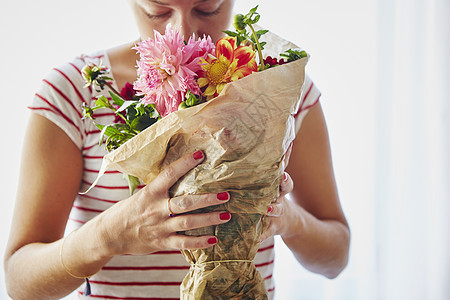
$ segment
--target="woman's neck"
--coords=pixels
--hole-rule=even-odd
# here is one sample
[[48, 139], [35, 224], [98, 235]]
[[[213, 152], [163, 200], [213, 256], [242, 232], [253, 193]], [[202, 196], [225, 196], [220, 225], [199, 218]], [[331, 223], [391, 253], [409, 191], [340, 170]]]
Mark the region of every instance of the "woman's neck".
[[120, 90], [127, 82], [132, 83], [137, 79], [136, 66], [136, 62], [139, 58], [139, 56], [133, 48], [137, 41], [133, 41], [133, 42], [121, 45], [117, 47], [113, 48], [107, 50], [108, 57], [110, 62], [112, 75], [116, 82], [116, 84]]

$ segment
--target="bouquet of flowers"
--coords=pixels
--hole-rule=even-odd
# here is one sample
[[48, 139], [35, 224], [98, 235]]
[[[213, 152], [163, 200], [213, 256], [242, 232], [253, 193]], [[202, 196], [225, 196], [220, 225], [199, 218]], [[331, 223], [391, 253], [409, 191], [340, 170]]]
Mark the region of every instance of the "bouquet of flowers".
[[[182, 232], [187, 235], [216, 235], [219, 242], [211, 248], [195, 250], [181, 250], [191, 267], [181, 286], [181, 299], [227, 299], [236, 297], [250, 299], [267, 299], [264, 281], [255, 268], [253, 260], [259, 247], [261, 234], [268, 226], [265, 216], [269, 204], [276, 200], [284, 168], [284, 156], [295, 135], [293, 116], [299, 107], [308, 55], [302, 50], [293, 50], [296, 46], [264, 30], [255, 30], [255, 24], [259, 19], [256, 6], [247, 15], [236, 15], [234, 25], [237, 31], [225, 31], [229, 35], [221, 39], [214, 45], [209, 37], [191, 38], [185, 43], [177, 31], [168, 26], [164, 35], [155, 32], [155, 38], [141, 42], [135, 48], [142, 58], [138, 63], [138, 80], [133, 84], [137, 94], [131, 96], [132, 100], [126, 101], [115, 91], [110, 91], [113, 105], [105, 97], [97, 99], [95, 108], [85, 107], [85, 116], [90, 117], [95, 109], [106, 107], [115, 110], [120, 122], [98, 126], [106, 138], [106, 148], [113, 151], [105, 156], [99, 176], [111, 167], [128, 175], [131, 189], [140, 181], [150, 183], [163, 168], [187, 152], [202, 149], [206, 155], [204, 162], [189, 172], [171, 188], [171, 196], [216, 192], [225, 190], [230, 193], [230, 201], [219, 206], [205, 208], [194, 212], [228, 210], [233, 216], [228, 223]], [[102, 88], [108, 85], [107, 69], [96, 66], [86, 66], [84, 73], [88, 84], [95, 83]], [[263, 59], [263, 51], [271, 55]], [[265, 34], [265, 42], [258, 41]], [[272, 52], [263, 48], [270, 45]], [[284, 58], [271, 58], [279, 55]]]

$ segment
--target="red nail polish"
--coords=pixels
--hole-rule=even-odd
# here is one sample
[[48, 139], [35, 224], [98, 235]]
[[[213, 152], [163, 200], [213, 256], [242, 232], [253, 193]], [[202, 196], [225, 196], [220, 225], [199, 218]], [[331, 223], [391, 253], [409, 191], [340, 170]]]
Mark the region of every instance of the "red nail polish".
[[219, 200], [226, 201], [224, 200], [229, 200], [229, 194], [226, 192], [222, 192], [217, 194], [217, 199]]
[[223, 214], [222, 212], [219, 216], [221, 221], [222, 220], [230, 220], [231, 218], [231, 214], [229, 212], [225, 212]]
[[217, 239], [216, 237], [212, 237], [214, 238], [209, 238], [207, 242], [209, 243], [207, 244], [216, 244], [218, 240]]
[[199, 150], [200, 151], [196, 151], [193, 155], [193, 157], [195, 160], [199, 160], [203, 158], [204, 157], [203, 152]]
[[283, 175], [283, 181], [286, 181], [287, 179], [287, 175], [285, 172]]
[[269, 214], [273, 211], [273, 207], [271, 204], [268, 208], [267, 213]]

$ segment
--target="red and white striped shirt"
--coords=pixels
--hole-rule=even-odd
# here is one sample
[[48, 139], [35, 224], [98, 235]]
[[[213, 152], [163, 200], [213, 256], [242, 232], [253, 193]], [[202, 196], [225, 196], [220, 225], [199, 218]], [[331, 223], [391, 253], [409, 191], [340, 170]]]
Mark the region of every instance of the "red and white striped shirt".
[[[91, 56], [83, 55], [66, 64], [52, 70], [44, 80], [34, 99], [30, 109], [39, 114], [44, 116], [63, 129], [83, 154], [84, 162], [84, 171], [80, 191], [86, 191], [96, 178], [101, 166], [103, 156], [107, 153], [103, 146], [98, 145], [100, 131], [94, 126], [92, 120], [82, 120], [82, 103], [90, 105], [100, 94], [107, 95], [106, 90], [100, 93], [91, 88], [85, 88], [81, 73], [82, 68], [87, 62], [100, 63], [110, 69], [109, 58], [104, 50]], [[162, 251], [149, 255], [122, 255], [114, 257], [101, 271], [90, 279], [92, 293], [90, 297], [81, 296], [85, 286], [80, 287], [74, 293], [74, 298], [123, 299], [179, 299], [179, 287], [189, 268], [189, 264], [178, 251]], [[66, 232], [72, 231], [121, 200], [129, 197], [128, 185], [122, 174], [116, 171], [107, 171], [94, 188], [84, 195], [78, 195], [73, 204]], [[274, 294], [274, 282], [272, 277], [274, 262], [274, 239], [271, 238], [262, 243], [254, 261], [256, 267], [264, 279], [269, 298], [272, 299]], [[306, 76], [303, 95], [296, 118], [296, 132], [298, 132], [302, 120], [311, 106], [318, 102], [320, 93], [310, 79]], [[94, 116], [98, 123], [105, 124], [112, 123], [115, 115], [108, 110], [96, 110]]]

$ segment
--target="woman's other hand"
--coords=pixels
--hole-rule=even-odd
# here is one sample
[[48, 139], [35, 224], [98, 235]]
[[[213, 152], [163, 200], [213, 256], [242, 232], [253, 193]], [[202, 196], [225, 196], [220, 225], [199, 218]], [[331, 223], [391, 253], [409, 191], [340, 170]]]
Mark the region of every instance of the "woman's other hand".
[[280, 194], [275, 202], [274, 202], [268, 207], [267, 214], [269, 221], [269, 225], [265, 232], [261, 236], [261, 242], [274, 235], [288, 236], [297, 233], [299, 227], [298, 224], [300, 220], [298, 217], [297, 205], [294, 204], [286, 198], [286, 195], [292, 191], [294, 184], [289, 174], [285, 172], [280, 185]]
[[[327, 128], [320, 103], [316, 103], [310, 110], [304, 119], [293, 143], [288, 163], [286, 165], [287, 179], [281, 183], [281, 195], [269, 210], [268, 216], [270, 223], [268, 231], [263, 235], [263, 239], [274, 234], [279, 234], [286, 245], [292, 252], [296, 258], [306, 269], [330, 278], [335, 278], [345, 267], [348, 261], [350, 238], [350, 230], [340, 204], [333, 169]], [[286, 200], [285, 193], [290, 193], [290, 199]]]

